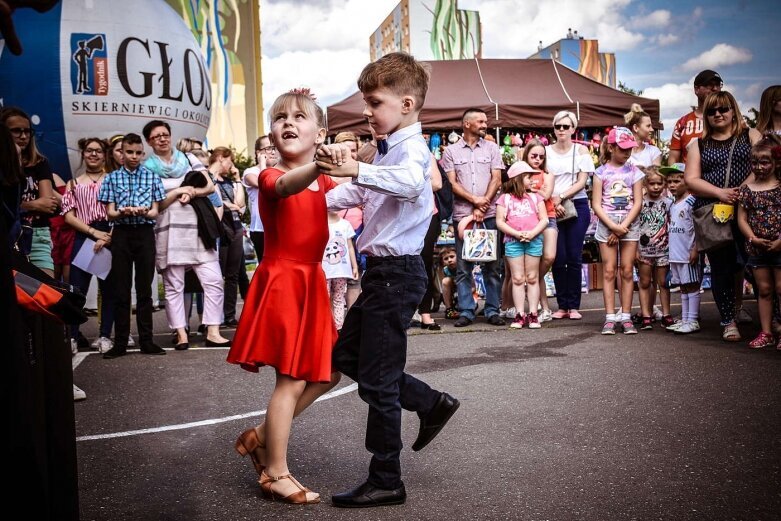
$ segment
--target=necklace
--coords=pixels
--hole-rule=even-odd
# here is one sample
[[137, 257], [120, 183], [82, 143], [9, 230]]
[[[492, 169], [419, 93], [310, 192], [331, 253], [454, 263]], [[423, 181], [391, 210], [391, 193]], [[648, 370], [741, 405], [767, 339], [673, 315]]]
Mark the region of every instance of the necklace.
[[[95, 184], [101, 179], [104, 173], [103, 171], [92, 172], [86, 171], [85, 173], [90, 180]], [[97, 179], [93, 177], [94, 174], [98, 174], [98, 175]]]

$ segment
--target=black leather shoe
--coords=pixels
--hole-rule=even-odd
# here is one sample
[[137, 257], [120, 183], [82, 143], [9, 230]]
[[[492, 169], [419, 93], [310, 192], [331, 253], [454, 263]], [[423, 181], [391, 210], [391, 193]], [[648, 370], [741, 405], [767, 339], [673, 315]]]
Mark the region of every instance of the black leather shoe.
[[231, 320], [227, 320], [221, 324], [221, 327], [226, 328], [232, 327], [236, 327], [238, 325], [238, 321], [235, 319], [229, 319]]
[[457, 410], [460, 405], [459, 401], [446, 393], [442, 393], [434, 408], [425, 417], [421, 418], [420, 428], [417, 438], [412, 446], [413, 451], [419, 451], [434, 439]]
[[126, 347], [119, 347], [115, 346], [104, 353], [103, 356], [104, 359], [112, 359], [120, 357], [126, 355]]
[[455, 321], [454, 326], [457, 327], [463, 327], [471, 325], [473, 321], [465, 316], [462, 315]]
[[495, 314], [488, 317], [487, 322], [488, 324], [498, 326], [506, 325], [506, 321], [497, 314]]
[[231, 340], [228, 340], [224, 342], [216, 342], [212, 341], [207, 338], [205, 342], [205, 346], [210, 347], [230, 347], [231, 345]]
[[189, 342], [184, 342], [186, 343], [182, 343], [176, 344], [174, 348], [179, 351], [188, 350], [190, 346], [189, 347]]
[[403, 483], [399, 488], [390, 490], [377, 488], [367, 482], [354, 489], [353, 491], [332, 495], [332, 503], [335, 507], [348, 508], [362, 508], [403, 504], [406, 499], [406, 492]]
[[143, 346], [139, 349], [143, 354], [156, 355], [165, 355], [166, 351], [159, 346], [154, 343], [148, 346]]

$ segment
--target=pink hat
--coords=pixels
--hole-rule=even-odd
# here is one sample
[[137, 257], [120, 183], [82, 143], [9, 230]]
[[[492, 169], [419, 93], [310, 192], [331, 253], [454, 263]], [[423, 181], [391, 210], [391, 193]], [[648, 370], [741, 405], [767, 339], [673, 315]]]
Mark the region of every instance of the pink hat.
[[617, 145], [623, 149], [629, 149], [638, 145], [631, 131], [625, 127], [615, 127], [608, 133], [608, 143]]
[[541, 171], [536, 170], [524, 161], [517, 161], [508, 169], [507, 176], [510, 180], [515, 177], [524, 173], [536, 173]]

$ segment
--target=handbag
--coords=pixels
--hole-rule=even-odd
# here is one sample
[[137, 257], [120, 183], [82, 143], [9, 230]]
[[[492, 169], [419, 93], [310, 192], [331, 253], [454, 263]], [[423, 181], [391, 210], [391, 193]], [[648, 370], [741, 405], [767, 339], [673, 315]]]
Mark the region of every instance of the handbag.
[[582, 263], [586, 264], [601, 263], [601, 256], [598, 242], [593, 235], [586, 235], [583, 246], [582, 253]]
[[[695, 243], [700, 252], [712, 251], [734, 243], [733, 233], [731, 223], [734, 216], [734, 207], [732, 212], [724, 212], [721, 207], [728, 206], [721, 203], [710, 203], [693, 211], [692, 215], [695, 232]], [[738, 139], [735, 137], [730, 150], [723, 189], [728, 187], [731, 171], [731, 167], [734, 150]], [[719, 210], [714, 213], [714, 209]]]
[[87, 322], [88, 318], [83, 310], [86, 300], [85, 295], [74, 286], [59, 281], [50, 276], [29, 262], [26, 257], [18, 252], [12, 252], [12, 270], [15, 286], [17, 303], [23, 308], [65, 324], [79, 325]]
[[[564, 222], [574, 218], [578, 216], [578, 214], [573, 201], [569, 198], [561, 201], [561, 205], [565, 212], [563, 216], [557, 218], [558, 223]], [[576, 145], [573, 145], [572, 170], [573, 181], [572, 184], [574, 185], [577, 179], [575, 172], [575, 159]]]
[[498, 257], [498, 235], [497, 230], [487, 229], [484, 223], [473, 223], [472, 228], [464, 230], [463, 237], [462, 259], [469, 262], [489, 262], [496, 261]]

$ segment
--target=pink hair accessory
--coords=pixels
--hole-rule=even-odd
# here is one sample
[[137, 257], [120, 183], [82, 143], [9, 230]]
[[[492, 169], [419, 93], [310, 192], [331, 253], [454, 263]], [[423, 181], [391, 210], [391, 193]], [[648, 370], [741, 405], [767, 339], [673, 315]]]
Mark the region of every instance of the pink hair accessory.
[[290, 92], [288, 93], [303, 95], [309, 97], [312, 101], [316, 101], [317, 99], [315, 94], [311, 92], [310, 88], [306, 87], [302, 87], [298, 88], [294, 88], [287, 92]]
[[776, 160], [781, 160], [781, 145], [777, 145], [771, 148], [771, 156]]

